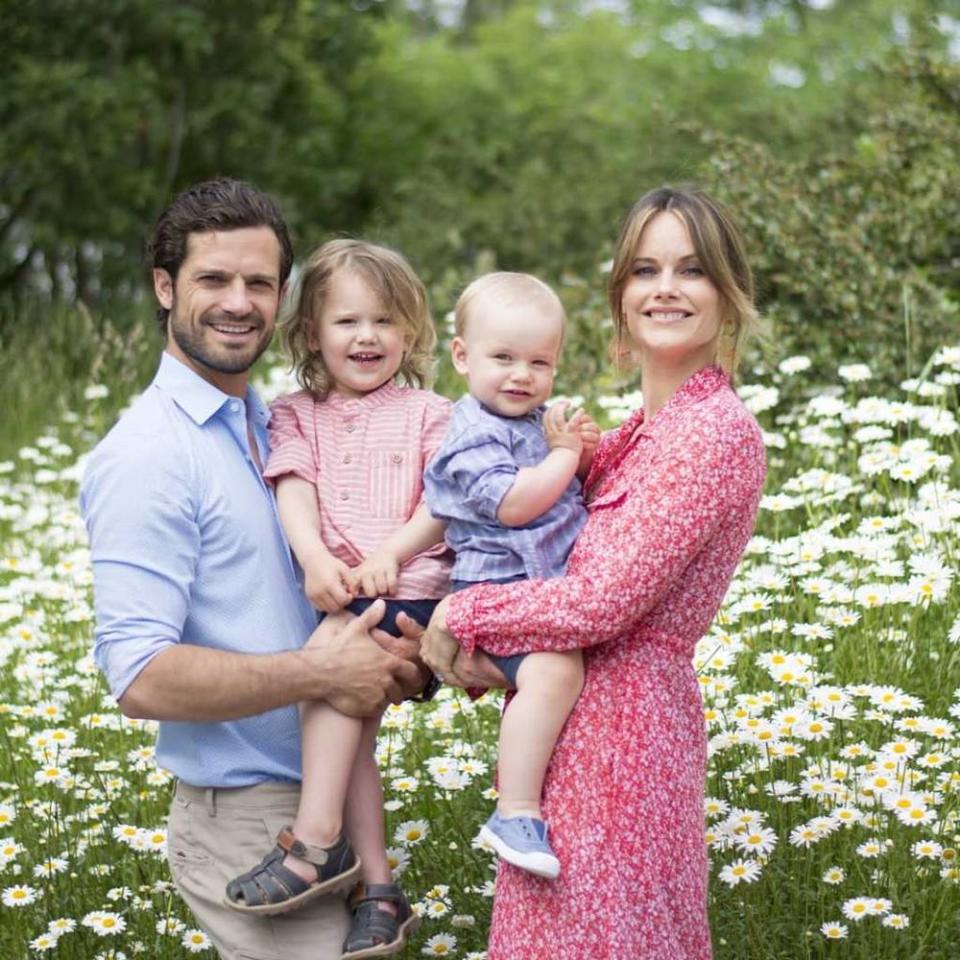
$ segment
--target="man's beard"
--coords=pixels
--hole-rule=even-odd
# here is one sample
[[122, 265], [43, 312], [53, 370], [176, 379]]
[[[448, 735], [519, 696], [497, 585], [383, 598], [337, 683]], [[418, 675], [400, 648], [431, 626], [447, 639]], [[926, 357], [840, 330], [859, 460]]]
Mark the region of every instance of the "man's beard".
[[201, 316], [193, 326], [175, 322], [175, 305], [168, 318], [169, 333], [185, 355], [202, 366], [219, 373], [235, 374], [247, 371], [269, 346], [271, 336], [262, 337], [249, 346], [232, 349], [209, 341], [206, 329], [222, 320], [225, 325], [245, 322], [261, 332], [265, 326], [262, 316], [255, 310], [243, 317], [229, 316], [214, 310], [208, 311]]

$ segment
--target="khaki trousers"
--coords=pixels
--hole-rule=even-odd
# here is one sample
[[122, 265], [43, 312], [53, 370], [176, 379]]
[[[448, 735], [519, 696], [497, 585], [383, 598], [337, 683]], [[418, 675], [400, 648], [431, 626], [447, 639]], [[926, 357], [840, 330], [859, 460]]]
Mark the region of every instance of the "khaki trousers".
[[300, 791], [299, 784], [271, 781], [250, 787], [205, 789], [177, 782], [168, 825], [168, 859], [175, 885], [202, 928], [209, 934], [222, 960], [338, 960], [349, 922], [344, 897], [322, 897], [296, 911], [276, 917], [251, 917], [230, 909], [222, 902], [227, 881], [255, 865], [273, 846], [279, 829], [294, 822]]

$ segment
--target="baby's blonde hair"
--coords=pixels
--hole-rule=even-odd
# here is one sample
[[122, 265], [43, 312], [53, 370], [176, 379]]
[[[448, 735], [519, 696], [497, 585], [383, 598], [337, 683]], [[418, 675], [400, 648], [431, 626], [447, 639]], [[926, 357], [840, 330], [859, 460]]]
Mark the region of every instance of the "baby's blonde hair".
[[320, 352], [309, 348], [311, 331], [318, 322], [334, 275], [340, 270], [353, 270], [368, 284], [390, 316], [398, 320], [404, 335], [404, 352], [397, 376], [408, 385], [426, 387], [432, 383], [435, 363], [433, 353], [436, 343], [436, 335], [429, 309], [425, 288], [405, 258], [390, 248], [354, 239], [337, 239], [325, 243], [311, 255], [301, 274], [293, 308], [280, 324], [281, 340], [290, 357], [299, 385], [321, 398], [325, 398], [333, 384]]
[[457, 337], [465, 337], [471, 310], [479, 301], [489, 298], [497, 298], [501, 303], [508, 304], [518, 303], [539, 305], [556, 310], [565, 330], [566, 318], [562, 302], [551, 287], [533, 275], [519, 272], [499, 271], [483, 275], [470, 283], [462, 292], [456, 303], [454, 311], [454, 331]]

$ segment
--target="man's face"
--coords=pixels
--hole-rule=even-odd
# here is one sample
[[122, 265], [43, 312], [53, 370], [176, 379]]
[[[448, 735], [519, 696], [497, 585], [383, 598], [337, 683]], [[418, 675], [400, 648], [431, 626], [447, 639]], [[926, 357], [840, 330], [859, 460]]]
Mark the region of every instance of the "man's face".
[[167, 351], [224, 392], [242, 396], [246, 388], [248, 370], [270, 343], [283, 290], [279, 279], [280, 245], [272, 228], [261, 226], [219, 232], [193, 233], [187, 239], [187, 253], [174, 282], [167, 270], [154, 269], [155, 292], [161, 305], [169, 310]]

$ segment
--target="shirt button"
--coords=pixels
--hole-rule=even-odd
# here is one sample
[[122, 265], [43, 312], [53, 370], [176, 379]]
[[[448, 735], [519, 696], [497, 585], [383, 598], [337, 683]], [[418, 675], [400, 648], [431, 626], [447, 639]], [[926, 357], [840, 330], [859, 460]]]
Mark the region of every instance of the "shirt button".
[[393, 453], [390, 460], [394, 463], [401, 463], [403, 458], [401, 454], [397, 453]]
[[351, 433], [355, 431], [355, 424], [353, 423], [347, 423], [345, 427], [346, 431], [346, 432]]
[[352, 458], [350, 454], [345, 454], [343, 457], [343, 462], [344, 464], [348, 464], [352, 462]]
[[339, 498], [343, 501], [349, 500], [349, 493], [346, 489], [339, 492]]

